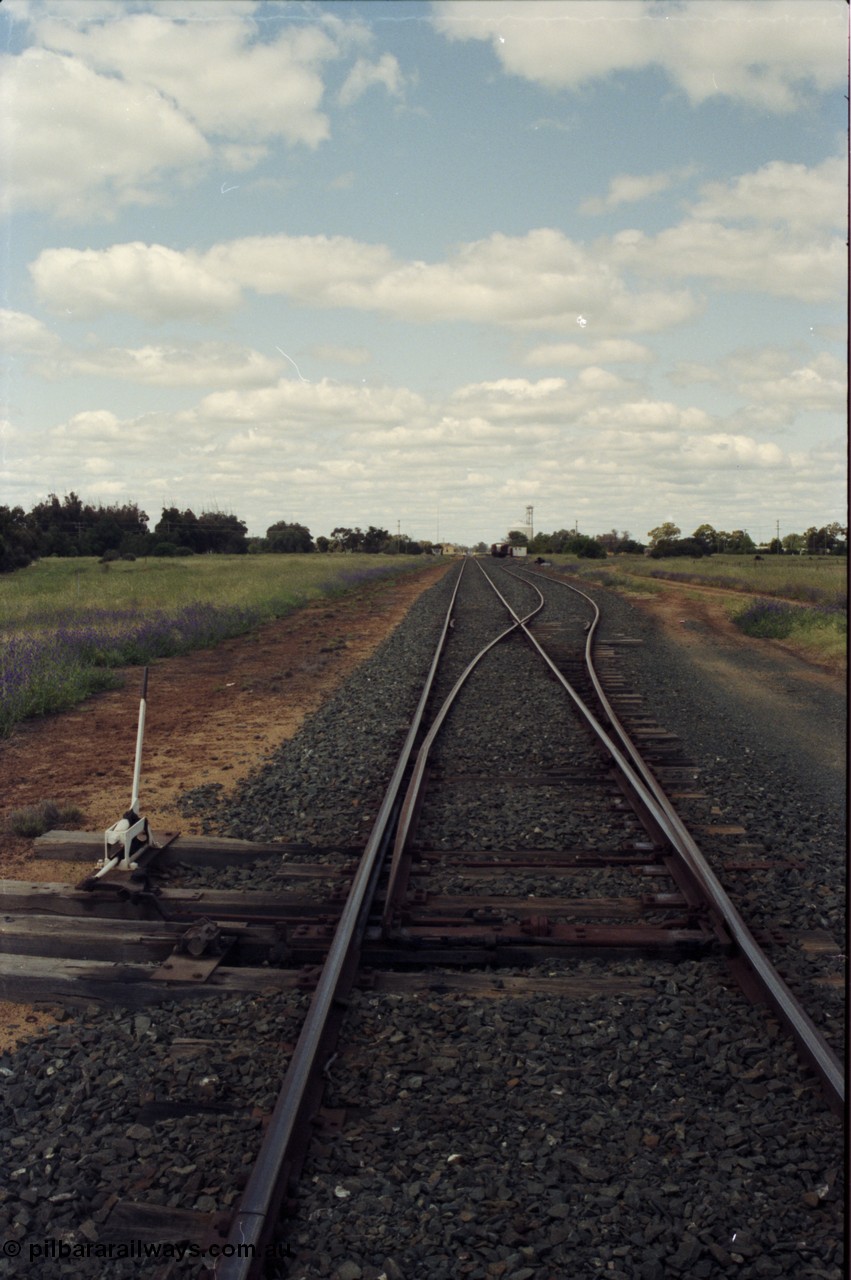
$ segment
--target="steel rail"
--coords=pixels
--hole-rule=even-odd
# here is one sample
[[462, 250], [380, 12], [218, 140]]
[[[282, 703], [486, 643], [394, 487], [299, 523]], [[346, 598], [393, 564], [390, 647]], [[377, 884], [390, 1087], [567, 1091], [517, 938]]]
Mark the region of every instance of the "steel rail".
[[466, 561], [462, 562], [434, 655], [415, 713], [351, 886], [309, 1008], [285, 1076], [261, 1147], [231, 1224], [227, 1242], [231, 1256], [217, 1258], [213, 1271], [218, 1280], [249, 1280], [260, 1273], [271, 1236], [296, 1163], [296, 1144], [304, 1134], [322, 1093], [321, 1069], [333, 1049], [333, 1036], [342, 1017], [347, 996], [356, 975], [359, 953], [374, 895], [398, 811], [398, 799], [421, 729], [427, 703], [443, 652]]
[[428, 732], [420, 746], [400, 813], [392, 854], [381, 926], [383, 937], [388, 937], [393, 927], [400, 903], [407, 887], [408, 841], [424, 788], [428, 759], [435, 740], [454, 702], [467, 680], [484, 657], [497, 645], [525, 622], [532, 618], [545, 606], [544, 594], [533, 584], [529, 583], [540, 599], [536, 608], [496, 636], [474, 656], [458, 678], [436, 715]]
[[[634, 792], [687, 868], [692, 879], [727, 933], [761, 997], [774, 1011], [797, 1045], [801, 1055], [817, 1075], [833, 1110], [843, 1117], [846, 1097], [844, 1067], [816, 1025], [766, 956], [669, 800], [643, 760], [603, 694], [603, 706], [630, 757], [630, 763], [525, 625], [520, 622], [520, 628], [568, 692], [592, 729], [611, 755]], [[580, 595], [594, 607], [595, 617], [586, 642], [586, 663], [599, 697], [602, 690], [593, 662], [593, 634], [600, 616], [599, 609], [591, 598], [569, 584], [548, 578]], [[508, 602], [504, 602], [510, 614], [516, 617]]]

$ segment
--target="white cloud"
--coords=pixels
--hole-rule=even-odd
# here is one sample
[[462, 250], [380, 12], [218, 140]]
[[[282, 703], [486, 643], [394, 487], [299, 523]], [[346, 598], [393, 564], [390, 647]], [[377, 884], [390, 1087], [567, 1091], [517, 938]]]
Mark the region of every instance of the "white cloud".
[[848, 168], [846, 157], [835, 156], [811, 167], [778, 161], [770, 162], [754, 172], [740, 175], [729, 183], [717, 182], [707, 183], [701, 190], [701, 198], [689, 211], [695, 221], [740, 221], [760, 223], [765, 225], [780, 224], [802, 238], [811, 238], [825, 229], [844, 230], [847, 214]]
[[61, 345], [60, 341], [40, 320], [28, 314], [7, 309], [0, 309], [0, 348], [11, 355], [45, 355], [57, 351]]
[[828, 412], [840, 417], [844, 411], [847, 393], [847, 377], [844, 362], [828, 352], [820, 352], [804, 360], [800, 351], [790, 348], [766, 347], [735, 351], [710, 366], [685, 362], [675, 367], [670, 376], [677, 385], [686, 386], [691, 383], [710, 383], [734, 392], [745, 404], [736, 417], [775, 426], [791, 422], [802, 412]]
[[88, 410], [73, 415], [66, 424], [61, 424], [51, 433], [56, 440], [67, 438], [76, 443], [85, 442], [87, 446], [100, 441], [114, 441], [122, 437], [122, 425], [118, 417], [109, 410]]
[[444, 263], [398, 262], [386, 245], [372, 245], [341, 236], [255, 236], [219, 244], [203, 254], [138, 243], [115, 245], [106, 250], [45, 249], [30, 269], [44, 305], [82, 317], [110, 311], [125, 311], [153, 320], [185, 316], [211, 319], [238, 305], [243, 288], [252, 288], [262, 294], [283, 294], [308, 305], [379, 311], [412, 321], [462, 320], [527, 328], [574, 329], [580, 312], [597, 333], [654, 332], [691, 317], [698, 308], [686, 291], [632, 290], [601, 254], [594, 255], [559, 231], [543, 227], [515, 237], [498, 233], [462, 246]]
[[110, 378], [124, 382], [154, 386], [237, 387], [266, 385], [279, 375], [283, 367], [282, 359], [226, 342], [210, 342], [182, 345], [147, 345], [136, 348], [109, 347], [98, 344], [93, 334], [89, 347], [75, 347], [64, 343], [35, 316], [0, 308], [0, 348], [11, 355], [29, 356], [32, 370], [46, 379], [56, 380], [73, 376]]
[[199, 405], [178, 415], [180, 421], [189, 425], [204, 424], [248, 423], [276, 425], [288, 429], [318, 422], [328, 425], [363, 423], [375, 424], [407, 421], [423, 412], [425, 404], [421, 397], [404, 388], [383, 387], [375, 388], [361, 385], [345, 384], [324, 380], [310, 383], [294, 379], [281, 379], [274, 385], [245, 391], [235, 390], [215, 392], [204, 398]]
[[113, 378], [133, 383], [167, 387], [208, 387], [212, 386], [243, 387], [264, 385], [281, 372], [282, 360], [229, 344], [215, 342], [198, 344], [193, 347], [146, 346], [138, 348], [96, 348], [90, 351], [69, 352], [58, 365], [53, 376], [88, 375]]
[[716, 470], [751, 468], [762, 469], [786, 464], [787, 460], [779, 446], [772, 442], [760, 442], [751, 437], [722, 433], [713, 433], [706, 436], [688, 439], [683, 446], [683, 454], [692, 460], [694, 466]]
[[529, 351], [525, 357], [525, 363], [532, 365], [546, 365], [555, 364], [569, 366], [600, 365], [624, 363], [649, 363], [655, 358], [650, 348], [629, 339], [609, 339], [587, 343], [558, 343], [539, 346]]
[[46, 209], [58, 216], [81, 218], [100, 216], [108, 221], [120, 205], [151, 201], [151, 188], [168, 180], [182, 182], [210, 156], [210, 147], [200, 131], [164, 97], [148, 88], [97, 74], [80, 61], [43, 50], [28, 49], [18, 56], [0, 58], [0, 108], [3, 114], [3, 146], [6, 171], [4, 207]]
[[732, 370], [738, 377], [738, 390], [749, 399], [784, 406], [790, 421], [798, 411], [826, 411], [841, 415], [846, 404], [847, 388], [846, 371], [843, 362], [828, 353], [821, 353], [808, 364], [771, 372], [747, 367], [744, 361], [731, 361]]
[[[785, 448], [775, 440], [689, 405], [646, 397], [625, 398], [622, 391], [599, 383], [592, 368], [576, 379], [502, 379], [460, 387], [443, 401], [428, 401], [401, 388], [281, 381], [273, 386], [216, 393], [181, 412], [159, 412], [123, 419], [105, 408], [76, 413], [51, 433], [48, 448], [8, 432], [7, 452], [26, 449], [26, 464], [13, 481], [42, 487], [54, 474], [98, 500], [127, 496], [148, 504], [179, 492], [197, 511], [212, 498], [248, 518], [252, 532], [262, 532], [275, 518], [302, 518], [317, 534], [341, 523], [394, 525], [398, 517], [411, 536], [433, 536], [436, 502], [440, 503], [441, 527], [490, 541], [521, 516], [524, 502], [535, 502], [537, 528], [563, 528], [580, 515], [586, 532], [628, 524], [639, 537], [669, 514], [685, 528], [709, 518], [718, 528], [746, 525], [768, 506], [766, 495], [782, 492], [787, 500], [821, 510], [832, 479], [841, 493], [842, 447]], [[768, 372], [781, 368], [775, 356], [755, 354], [749, 366]], [[162, 474], [163, 450], [169, 450], [168, 480]], [[826, 378], [833, 369], [819, 365]]]
[[830, 0], [775, 0], [769, 5], [756, 0], [686, 0], [678, 4], [659, 4], [651, 0], [527, 0], [521, 5], [512, 0], [482, 0], [474, 5], [465, 0], [443, 0], [433, 6], [433, 23], [448, 39], [488, 41], [505, 71], [551, 88], [576, 91], [589, 82], [612, 74], [658, 66], [696, 105], [716, 96], [731, 98], [768, 111], [787, 112], [801, 105], [808, 91], [842, 85], [845, 78], [845, 18], [842, 6]]
[[[274, 142], [313, 150], [330, 137], [330, 119], [323, 107], [328, 66], [371, 44], [369, 31], [357, 17], [340, 17], [317, 9], [306, 17], [281, 10], [274, 24], [260, 22], [255, 4], [91, 5], [76, 3], [20, 7], [10, 12], [29, 28], [30, 46], [21, 53], [0, 58], [0, 101], [6, 169], [4, 207], [44, 209], [62, 218], [110, 220], [122, 206], [166, 201], [173, 186], [185, 187], [216, 164], [228, 171], [245, 172], [260, 163]], [[383, 54], [372, 60], [359, 57], [346, 80], [341, 94], [346, 106], [376, 84], [397, 98], [403, 91], [403, 75], [393, 55]]]
[[154, 12], [128, 13], [118, 20], [81, 26], [60, 20], [41, 22], [36, 29], [43, 46], [70, 55], [107, 76], [120, 76], [126, 82], [151, 90], [175, 103], [180, 113], [206, 134], [235, 139], [264, 139], [278, 136], [290, 143], [314, 147], [328, 136], [328, 120], [319, 109], [324, 87], [321, 75], [322, 64], [339, 57], [339, 47], [319, 25], [307, 23], [281, 24], [274, 39], [260, 42], [255, 22], [223, 12], [212, 22], [183, 21]]
[[398, 98], [402, 96], [404, 81], [398, 61], [392, 54], [384, 54], [375, 62], [371, 62], [364, 58], [358, 58], [339, 92], [338, 100], [341, 107], [349, 107], [371, 88], [378, 86], [383, 87], [390, 96]]
[[618, 175], [611, 179], [606, 196], [601, 198], [589, 198], [582, 202], [579, 207], [581, 214], [600, 214], [611, 210], [623, 204], [640, 202], [663, 191], [668, 190], [674, 182], [682, 180], [692, 170], [684, 169], [644, 175]]
[[153, 321], [176, 318], [211, 319], [237, 307], [240, 297], [239, 288], [207, 267], [197, 254], [190, 252], [181, 253], [163, 246], [132, 243], [114, 245], [102, 251], [65, 248], [44, 250], [29, 268], [38, 296], [52, 310], [76, 317], [87, 317], [112, 311], [128, 312]]
[[813, 237], [796, 237], [779, 227], [737, 227], [714, 221], [689, 219], [677, 226], [666, 229], [653, 237], [635, 229], [614, 236], [608, 255], [613, 265], [665, 278], [702, 277], [734, 291], [752, 291], [814, 303], [841, 301], [844, 289], [846, 251], [844, 241], [837, 237], [820, 243]]

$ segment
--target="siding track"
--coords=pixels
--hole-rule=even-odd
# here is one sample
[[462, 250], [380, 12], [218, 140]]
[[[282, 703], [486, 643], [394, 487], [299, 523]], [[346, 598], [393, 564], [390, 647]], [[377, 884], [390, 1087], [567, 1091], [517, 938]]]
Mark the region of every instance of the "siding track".
[[[191, 1238], [227, 1253], [208, 1267], [217, 1279], [471, 1275], [543, 1280], [566, 1273], [632, 1276], [784, 1276], [793, 1255], [815, 1276], [830, 1275], [841, 1248], [835, 1225], [818, 1245], [718, 1224], [711, 1174], [725, 1158], [736, 1204], [743, 1169], [757, 1184], [772, 1167], [778, 1099], [801, 1098], [826, 1133], [845, 1099], [842, 1067], [812, 1019], [764, 954], [662, 787], [693, 795], [696, 770], [618, 679], [616, 654], [630, 637], [598, 639], [599, 611], [586, 595], [542, 575], [469, 560], [459, 565], [426, 680], [365, 844], [324, 848], [177, 840], [143, 879], [103, 887], [5, 886], [5, 980], [24, 994], [104, 995], [138, 1010], [159, 999], [195, 1001], [240, 989], [291, 1002], [290, 1021], [311, 993], [255, 1158], [229, 1215], [202, 1213], [191, 1205], [148, 1206], [148, 1222], [161, 1238]], [[249, 864], [236, 888], [181, 868], [215, 859]], [[112, 1207], [114, 1230], [141, 1231], [145, 1205], [128, 1195]], [[834, 1166], [802, 1188], [827, 1210], [839, 1192]], [[46, 844], [80, 856], [87, 839], [54, 835]], [[262, 883], [261, 862], [284, 852], [276, 880]], [[769, 1017], [728, 991], [731, 975]], [[683, 1161], [696, 1172], [693, 1191], [683, 1184]], [[734, 1101], [719, 1095], [718, 1061]], [[750, 1130], [741, 1122], [743, 1105], [758, 1113]], [[793, 1042], [806, 1072], [788, 1062]]]

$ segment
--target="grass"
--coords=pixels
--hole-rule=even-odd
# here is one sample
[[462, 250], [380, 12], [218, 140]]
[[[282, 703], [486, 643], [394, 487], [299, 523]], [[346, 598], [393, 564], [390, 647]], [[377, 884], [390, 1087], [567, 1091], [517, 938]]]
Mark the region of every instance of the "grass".
[[847, 647], [847, 560], [843, 557], [766, 556], [759, 562], [748, 556], [718, 555], [699, 560], [674, 557], [655, 560], [640, 556], [616, 556], [603, 561], [577, 561], [569, 557], [552, 556], [555, 563], [579, 577], [628, 594], [652, 594], [664, 591], [666, 582], [713, 589], [726, 594], [717, 600], [741, 631], [756, 638], [782, 640], [808, 659], [833, 665], [843, 662]]
[[839, 661], [845, 655], [847, 644], [847, 616], [844, 610], [830, 606], [811, 606], [794, 604], [784, 600], [756, 598], [752, 602], [732, 613], [732, 621], [746, 634], [758, 638], [784, 640], [797, 649], [825, 662]]
[[655, 582], [670, 581], [824, 605], [845, 607], [847, 600], [846, 580], [847, 562], [844, 557], [803, 557], [793, 556], [765, 557], [759, 562], [748, 556], [718, 555], [698, 560], [675, 557], [654, 560], [647, 557], [622, 555], [602, 561], [577, 561], [569, 557], [552, 557], [555, 563], [562, 562], [583, 577], [609, 584], [613, 577], [641, 589]]
[[20, 837], [33, 839], [55, 829], [71, 829], [77, 827], [83, 819], [82, 811], [74, 805], [60, 805], [51, 799], [25, 808], [12, 811], [7, 818], [6, 825], [9, 832]]
[[246, 633], [313, 600], [335, 596], [424, 564], [421, 557], [314, 555], [215, 556], [175, 560], [141, 560], [103, 565], [94, 559], [47, 559], [0, 579], [0, 736], [7, 736], [15, 724], [27, 718], [70, 707], [93, 693], [120, 683], [113, 668], [148, 663], [153, 659], [213, 646], [225, 638]]

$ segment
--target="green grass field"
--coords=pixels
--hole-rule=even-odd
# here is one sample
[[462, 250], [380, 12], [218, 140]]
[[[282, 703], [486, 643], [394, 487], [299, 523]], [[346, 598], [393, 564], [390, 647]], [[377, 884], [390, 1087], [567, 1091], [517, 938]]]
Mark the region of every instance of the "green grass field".
[[603, 561], [582, 561], [566, 556], [550, 556], [555, 565], [568, 566], [580, 577], [628, 594], [652, 594], [664, 591], [666, 582], [713, 588], [724, 593], [720, 601], [733, 622], [746, 634], [763, 639], [783, 640], [803, 656], [836, 668], [844, 663], [847, 650], [847, 560], [843, 557], [765, 556], [760, 562], [749, 556], [717, 555], [697, 560], [677, 556], [655, 560], [647, 557], [619, 555]]
[[311, 601], [359, 589], [430, 563], [421, 557], [307, 554], [303, 555], [209, 556], [170, 560], [119, 561], [102, 564], [95, 559], [46, 559], [0, 579], [0, 737], [25, 718], [65, 708], [118, 681], [112, 669], [212, 646], [226, 638], [248, 632]]
[[175, 610], [196, 603], [255, 610], [267, 618], [278, 617], [308, 601], [347, 590], [369, 580], [423, 565], [422, 557], [355, 554], [347, 555], [292, 554], [252, 556], [201, 556], [173, 559], [143, 559], [102, 564], [95, 558], [44, 559], [12, 574], [0, 576], [0, 614], [3, 630], [87, 617], [93, 611], [138, 611]]

